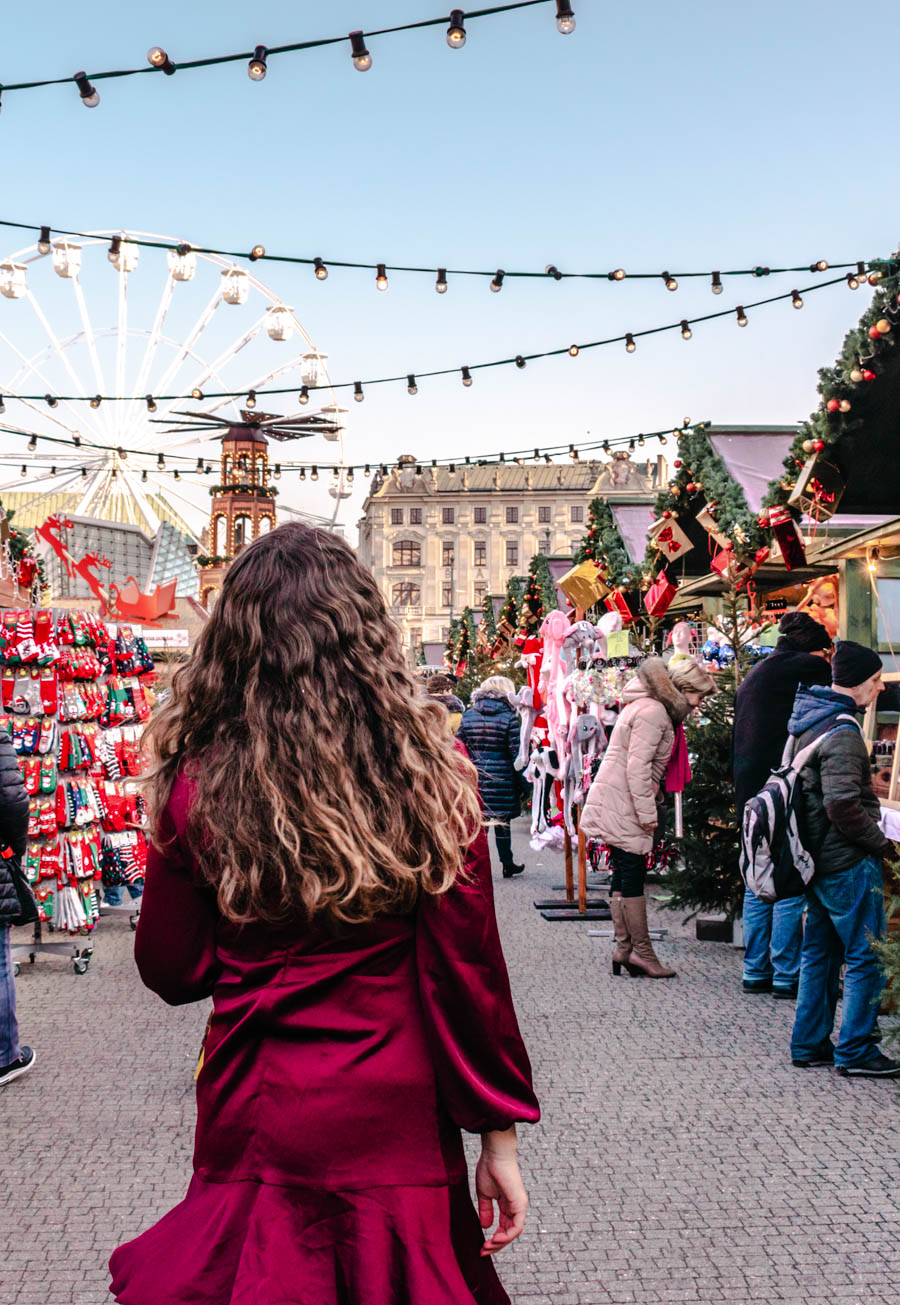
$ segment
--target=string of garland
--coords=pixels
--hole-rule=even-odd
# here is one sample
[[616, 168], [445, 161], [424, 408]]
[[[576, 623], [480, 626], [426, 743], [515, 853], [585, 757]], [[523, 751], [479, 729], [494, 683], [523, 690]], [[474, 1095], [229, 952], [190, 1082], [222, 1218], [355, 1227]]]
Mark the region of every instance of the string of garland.
[[[692, 326], [733, 316], [740, 327], [748, 324], [747, 310], [789, 300], [795, 308], [803, 308], [803, 296], [845, 282], [845, 278], [841, 276], [820, 283], [718, 311], [638, 331], [621, 333], [612, 337], [478, 363], [414, 373], [304, 387], [305, 397], [317, 390], [329, 391], [352, 390], [354, 401], [364, 402], [366, 386], [404, 383], [412, 396], [418, 393], [418, 381], [457, 374], [465, 388], [471, 388], [474, 380], [472, 373], [502, 367], [515, 366], [521, 370], [531, 361], [568, 355], [574, 359], [585, 351], [624, 343], [626, 352], [634, 354], [639, 339], [677, 330], [688, 341], [693, 335]], [[29, 402], [45, 402], [52, 408], [60, 402], [89, 402], [96, 408], [101, 402], [200, 401], [207, 399], [242, 398], [244, 393], [237, 391], [205, 392], [196, 387], [189, 395], [110, 395], [14, 394], [5, 390], [4, 398], [16, 398]], [[254, 391], [254, 398], [296, 393], [296, 387], [269, 387]]]
[[592, 560], [604, 568], [606, 581], [613, 587], [627, 589], [635, 584], [640, 573], [640, 565], [633, 562], [629, 555], [607, 500], [598, 496], [590, 502], [586, 534], [575, 556], [577, 563]]
[[[328, 280], [329, 269], [337, 268], [375, 272], [375, 289], [383, 292], [389, 288], [388, 273], [434, 275], [436, 293], [445, 294], [449, 287], [449, 278], [457, 276], [487, 279], [492, 292], [499, 293], [506, 281], [518, 279], [606, 281], [617, 285], [625, 281], [661, 280], [667, 290], [676, 291], [680, 280], [709, 278], [711, 291], [717, 295], [724, 291], [723, 277], [750, 277], [755, 279], [790, 273], [815, 273], [851, 269], [845, 278], [856, 289], [878, 264], [856, 259], [833, 263], [823, 259], [772, 267], [761, 264], [720, 270], [660, 271], [634, 272], [619, 268], [607, 271], [566, 271], [551, 263], [539, 270], [476, 269], [402, 264], [375, 260], [368, 261], [268, 253], [264, 245], [256, 244], [250, 249], [226, 249], [207, 244], [148, 239], [124, 231], [114, 238], [110, 250], [112, 258], [120, 257], [122, 245], [168, 252], [183, 258], [196, 253], [252, 262], [262, 261], [313, 268], [317, 280]], [[50, 253], [53, 236], [96, 241], [97, 233], [39, 224], [0, 219], [0, 227], [38, 233], [39, 252]]]
[[[876, 394], [878, 378], [892, 360], [900, 331], [900, 266], [895, 257], [875, 267], [878, 288], [869, 307], [863, 313], [858, 324], [845, 335], [840, 355], [833, 366], [820, 369], [818, 388], [821, 399], [819, 407], [802, 426], [784, 461], [785, 474], [771, 483], [763, 503], [764, 508], [786, 504], [797, 478], [798, 470], [812, 454], [825, 453], [845, 436], [861, 428], [868, 404]], [[792, 504], [793, 515], [800, 515]]]
[[[101, 98], [91, 82], [121, 79], [151, 73], [159, 73], [170, 76], [177, 72], [247, 61], [247, 71], [251, 81], [261, 81], [266, 77], [268, 60], [272, 56], [306, 51], [349, 42], [353, 65], [359, 71], [369, 71], [373, 65], [372, 57], [365, 45], [365, 37], [382, 36], [443, 25], [449, 21], [447, 44], [452, 48], [462, 48], [466, 39], [464, 21], [498, 15], [550, 2], [550, 0], [515, 0], [515, 2], [470, 11], [454, 10], [449, 17], [445, 15], [394, 26], [326, 38], [321, 38], [269, 47], [258, 45], [251, 51], [174, 62], [165, 50], [156, 45], [147, 52], [147, 65], [91, 73], [79, 72], [70, 77], [48, 78], [2, 84], [0, 89], [6, 93], [75, 82], [84, 105], [89, 108], [97, 107]], [[568, 35], [576, 26], [571, 4], [564, 0], [557, 5], [557, 30]]]

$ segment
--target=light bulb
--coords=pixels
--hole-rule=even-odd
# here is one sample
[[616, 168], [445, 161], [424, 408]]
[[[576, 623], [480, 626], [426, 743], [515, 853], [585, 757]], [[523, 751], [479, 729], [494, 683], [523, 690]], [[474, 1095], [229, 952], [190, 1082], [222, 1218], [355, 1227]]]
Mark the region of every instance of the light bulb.
[[447, 273], [445, 268], [438, 268], [437, 273], [435, 287], [437, 293], [441, 294], [446, 293], [448, 287], [447, 278]]
[[846, 278], [848, 286], [851, 290], [855, 290], [859, 288], [860, 283], [856, 276], [852, 273], [848, 273]]
[[386, 265], [383, 263], [378, 263], [376, 269], [376, 286], [379, 291], [387, 291], [389, 282], [386, 272]]
[[[83, 480], [88, 478], [88, 474], [87, 469], [83, 466], [80, 471], [80, 475]], [[143, 476], [146, 477], [146, 471]]]
[[663, 434], [659, 436], [659, 443], [662, 445], [666, 445], [668, 441], [666, 436], [667, 435]]
[[115, 263], [120, 258], [122, 238], [119, 234], [111, 239], [107, 255], [108, 259], [111, 263]]
[[23, 477], [27, 477], [27, 467], [23, 464], [20, 471], [20, 475]]
[[621, 281], [625, 279], [627, 274], [625, 270], [619, 267], [609, 274], [609, 280]]
[[720, 272], [714, 271], [712, 275], [711, 287], [712, 293], [718, 295], [722, 293], [724, 288], [721, 279]]
[[313, 264], [316, 278], [323, 282], [328, 276], [328, 270], [320, 256], [313, 259]]
[[89, 402], [91, 408], [96, 409], [100, 407], [102, 401], [102, 397], [98, 394], [91, 398]]
[[144, 469], [141, 475], [141, 479], [142, 483], [146, 483], [148, 479], [148, 474], [146, 469]]
[[147, 53], [147, 59], [152, 67], [162, 69], [165, 75], [171, 75], [175, 73], [176, 67], [169, 57], [165, 50], [158, 46], [150, 49]]
[[741, 327], [746, 327], [748, 320], [744, 309], [742, 306], [738, 306], [735, 311], [736, 313], [737, 324]]
[[801, 309], [803, 306], [803, 300], [798, 291], [795, 289], [791, 291], [792, 305], [795, 309]]
[[466, 387], [471, 387], [473, 382], [468, 365], [461, 368], [462, 383]]
[[669, 272], [665, 271], [661, 275], [667, 290], [674, 292], [678, 287], [678, 283], [675, 277], [671, 276]]
[[81, 436], [77, 433], [73, 433], [72, 438], [73, 445], [76, 447], [81, 447]]
[[827, 270], [829, 266], [828, 262], [821, 259], [810, 265], [809, 272], [823, 272]]
[[58, 400], [53, 396], [48, 393], [45, 397], [45, 401], [50, 408], [54, 408], [58, 406]]
[[490, 283], [490, 288], [492, 292], [497, 293], [501, 290], [505, 274], [505, 273], [502, 269], [498, 269]]
[[350, 33], [349, 38], [351, 45], [351, 56], [354, 67], [359, 71], [368, 71], [372, 66], [372, 58], [366, 47], [363, 32], [358, 30]]
[[159, 454], [157, 460], [157, 470], [163, 470], [165, 466], [165, 462], [164, 455]]
[[246, 407], [250, 409], [255, 409], [257, 402], [256, 391], [251, 389], [248, 393], [246, 400]]
[[5, 413], [5, 404], [1, 395], [0, 398], [0, 414]]
[[309, 390], [308, 386], [304, 384], [301, 388], [299, 395], [299, 403], [302, 405], [307, 405], [309, 401]]
[[51, 466], [50, 473], [49, 473], [51, 477], [55, 477], [57, 473], [57, 469], [56, 466]]
[[202, 472], [204, 466], [202, 457], [197, 459], [196, 470], [198, 472]]
[[83, 105], [88, 108], [96, 107], [100, 102], [100, 96], [87, 77], [86, 72], [82, 71], [75, 74], [73, 78], [78, 89]]
[[317, 481], [319, 477], [318, 474], [318, 468], [314, 465], [311, 470], [310, 477], [311, 481]]
[[199, 401], [203, 399], [203, 391], [198, 387], [194, 387], [191, 392], [191, 397], [195, 400]]
[[415, 374], [408, 374], [407, 379], [407, 387], [409, 395], [417, 395], [417, 386]]
[[645, 438], [643, 434], [640, 434], [637, 442], [640, 447], [645, 447]]
[[569, 347], [568, 352], [571, 357], [577, 357], [580, 351], [578, 346], [575, 344], [573, 344]]
[[356, 402], [360, 402], [364, 401], [364, 397], [362, 382], [357, 380], [354, 384], [354, 392], [353, 397]]
[[27, 447], [29, 451], [34, 451], [37, 446], [37, 440], [36, 436], [32, 435], [28, 442]]
[[576, 23], [570, 0], [558, 0], [556, 16], [556, 23], [557, 29], [560, 33], [565, 35], [570, 34], [575, 30]]
[[680, 322], [681, 334], [683, 339], [688, 340], [692, 339], [692, 332], [689, 323], [685, 318]]
[[625, 340], [625, 347], [627, 352], [632, 353], [636, 350], [636, 344], [632, 333], [626, 333]]
[[251, 250], [249, 256], [250, 261], [257, 261], [265, 257], [265, 247], [260, 244], [255, 244]]
[[299, 474], [299, 481], [305, 481], [306, 477], [306, 472], [305, 468], [301, 467]]
[[450, 24], [446, 33], [446, 39], [448, 46], [455, 49], [464, 47], [466, 40], [466, 31], [464, 25], [464, 12], [458, 8], [450, 11]]
[[152, 395], [146, 395], [146, 405], [149, 412], [154, 414], [157, 410], [157, 405]]
[[258, 82], [264, 79], [267, 72], [267, 47], [259, 45], [255, 48], [253, 56], [248, 63], [248, 75], [250, 79]]
[[37, 244], [38, 252], [43, 255], [49, 254], [51, 250], [51, 230], [49, 226], [41, 226], [39, 239]]
[[558, 281], [562, 279], [562, 274], [556, 266], [552, 264], [548, 264], [545, 268], [545, 274]]
[[276, 463], [274, 468], [273, 477], [276, 480], [280, 480], [281, 476], [281, 464]]
[[[177, 468], [173, 474], [175, 480], [180, 480], [180, 472]], [[114, 469], [113, 474], [114, 475], [116, 474]]]
[[515, 360], [515, 365], [520, 369], [524, 369], [526, 365], [526, 359], [521, 355], [516, 355]]

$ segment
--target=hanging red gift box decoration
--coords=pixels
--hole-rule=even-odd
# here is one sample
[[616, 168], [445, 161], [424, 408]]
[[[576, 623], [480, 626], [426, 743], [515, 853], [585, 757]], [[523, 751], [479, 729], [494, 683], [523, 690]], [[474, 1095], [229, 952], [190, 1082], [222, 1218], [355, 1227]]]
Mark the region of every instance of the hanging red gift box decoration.
[[779, 547], [786, 569], [791, 570], [806, 565], [806, 555], [804, 545], [796, 524], [789, 510], [785, 507], [773, 507], [770, 511], [769, 523]]
[[696, 514], [696, 521], [720, 548], [725, 547], [729, 537], [724, 533], [716, 520], [714, 513], [716, 504], [710, 503]]
[[678, 586], [668, 576], [664, 568], [658, 575], [645, 596], [644, 603], [647, 613], [652, 616], [661, 617], [666, 613], [677, 591]]
[[654, 522], [649, 531], [649, 539], [665, 558], [670, 561], [687, 553], [693, 547], [687, 535], [673, 516], [659, 518]]
[[745, 583], [754, 575], [756, 571], [770, 556], [770, 550], [764, 547], [757, 550], [752, 560], [740, 559], [731, 550], [722, 550], [711, 560], [711, 568], [717, 572], [732, 583], [739, 587]]
[[605, 599], [604, 603], [607, 609], [611, 612], [617, 612], [622, 616], [623, 625], [627, 625], [634, 619], [624, 594], [617, 589], [613, 589]]
[[844, 478], [836, 466], [822, 457], [820, 452], [815, 452], [806, 460], [788, 500], [789, 504], [796, 506], [810, 518], [818, 522], [828, 521], [835, 513], [845, 488]]

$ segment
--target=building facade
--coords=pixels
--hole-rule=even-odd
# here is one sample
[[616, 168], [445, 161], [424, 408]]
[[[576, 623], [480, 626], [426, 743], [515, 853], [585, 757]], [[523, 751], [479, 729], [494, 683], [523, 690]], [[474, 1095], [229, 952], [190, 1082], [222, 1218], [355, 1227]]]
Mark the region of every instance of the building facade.
[[261, 535], [275, 528], [275, 491], [269, 480], [268, 442], [257, 426], [247, 423], [229, 427], [221, 442], [220, 483], [213, 487], [208, 544], [209, 552], [200, 559], [200, 602], [209, 609], [219, 592], [229, 564], [247, 545]]
[[468, 606], [478, 608], [487, 594], [504, 594], [510, 577], [525, 574], [534, 554], [571, 557], [585, 535], [590, 500], [599, 494], [613, 504], [649, 507], [668, 475], [664, 459], [635, 464], [626, 453], [617, 453], [609, 460], [562, 465], [538, 463], [422, 468], [406, 455], [386, 477], [375, 476], [359, 525], [359, 555], [372, 570], [410, 645], [445, 639], [451, 619]]

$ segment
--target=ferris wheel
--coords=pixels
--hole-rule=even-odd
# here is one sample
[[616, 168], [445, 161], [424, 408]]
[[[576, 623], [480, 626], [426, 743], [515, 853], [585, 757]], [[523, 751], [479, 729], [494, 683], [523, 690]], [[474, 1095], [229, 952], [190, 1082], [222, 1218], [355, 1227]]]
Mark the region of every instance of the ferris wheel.
[[[180, 247], [149, 249], [134, 241], [179, 246], [172, 237], [143, 232], [95, 231], [80, 237], [41, 241], [0, 259], [0, 490], [29, 491], [29, 502], [70, 494], [70, 512], [138, 526], [152, 535], [165, 519], [196, 537], [208, 517], [210, 486], [218, 467], [217, 435], [223, 418], [244, 422], [258, 392], [274, 386], [291, 392], [258, 399], [269, 415], [308, 419], [294, 424], [303, 445], [284, 456], [336, 468], [328, 496], [298, 483], [281, 487], [289, 507], [324, 525], [335, 525], [342, 501], [351, 492], [344, 479], [344, 414], [331, 387], [326, 361], [294, 311], [256, 275], [217, 255]], [[190, 430], [179, 415], [188, 407], [198, 420]], [[203, 399], [204, 392], [235, 394], [234, 398]]]

